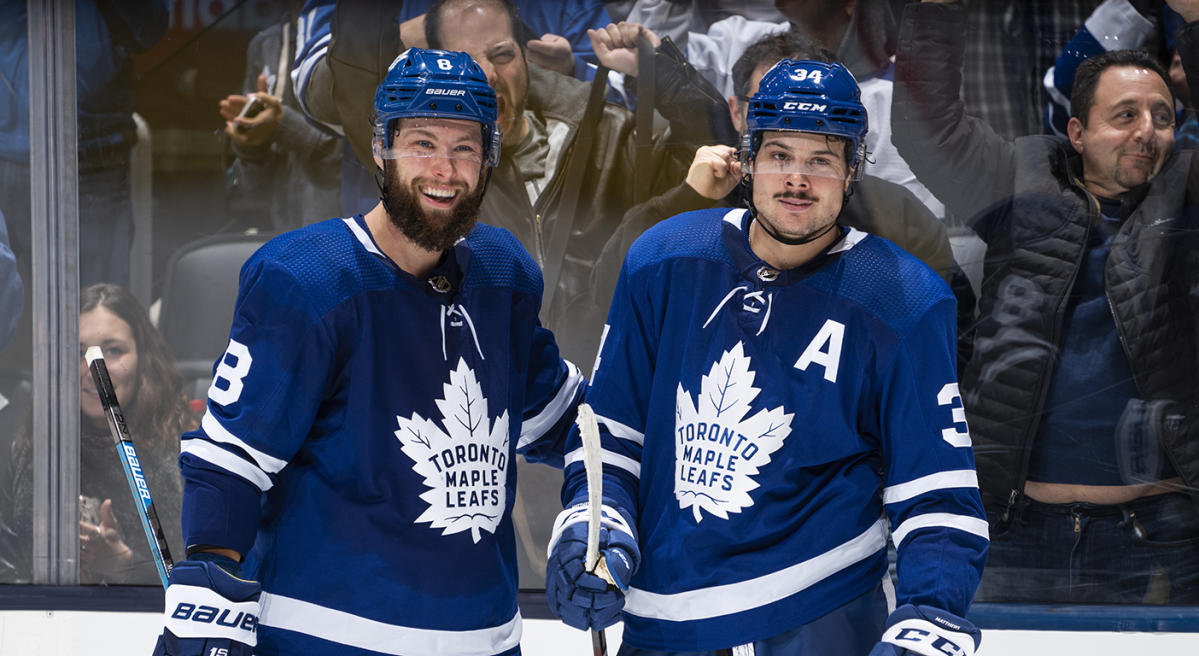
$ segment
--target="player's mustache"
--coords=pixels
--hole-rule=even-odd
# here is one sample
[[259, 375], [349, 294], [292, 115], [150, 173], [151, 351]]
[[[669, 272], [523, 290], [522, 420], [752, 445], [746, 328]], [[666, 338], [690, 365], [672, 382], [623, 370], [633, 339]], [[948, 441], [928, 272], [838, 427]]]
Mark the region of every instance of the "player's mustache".
[[804, 192], [780, 192], [773, 197], [776, 199], [786, 199], [815, 202], [818, 202], [818, 199]]

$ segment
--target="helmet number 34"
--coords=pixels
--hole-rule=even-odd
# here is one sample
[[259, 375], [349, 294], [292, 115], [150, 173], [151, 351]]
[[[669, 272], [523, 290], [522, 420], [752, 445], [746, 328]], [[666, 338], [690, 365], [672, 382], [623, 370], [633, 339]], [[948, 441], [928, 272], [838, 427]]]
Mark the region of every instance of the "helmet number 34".
[[799, 68], [794, 70], [793, 75], [797, 81], [809, 80], [814, 83], [819, 84], [823, 76], [823, 71], [819, 70], [811, 70]]

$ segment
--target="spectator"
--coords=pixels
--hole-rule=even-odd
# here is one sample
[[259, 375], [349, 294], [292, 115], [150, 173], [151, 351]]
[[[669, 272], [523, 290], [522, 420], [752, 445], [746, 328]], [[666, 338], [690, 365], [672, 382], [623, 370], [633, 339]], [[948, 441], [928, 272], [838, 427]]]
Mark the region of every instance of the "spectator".
[[[146, 51], [162, 37], [168, 27], [168, 2], [159, 0], [135, 4], [87, 0], [75, 4], [79, 164], [80, 186], [80, 280], [83, 285], [101, 281], [125, 282], [128, 278], [129, 245], [132, 239], [132, 217], [129, 181], [129, 152], [135, 140], [131, 54]], [[8, 117], [0, 134], [0, 203], [10, 223], [11, 239], [19, 261], [28, 259], [30, 246], [29, 93], [26, 6], [25, 0], [1, 0], [0, 13], [0, 75], [8, 81], [3, 110]]]
[[[1143, 49], [1154, 52], [1155, 23], [1128, 0], [1107, 0], [1093, 12], [1073, 39], [1065, 47], [1054, 65], [1045, 75], [1044, 85], [1047, 98], [1046, 115], [1046, 132], [1066, 137], [1069, 117], [1070, 88], [1078, 65], [1088, 58], [1113, 49]], [[1164, 45], [1170, 56], [1169, 72], [1171, 87], [1176, 99], [1175, 147], [1179, 150], [1199, 146], [1199, 130], [1180, 56], [1174, 45], [1174, 33], [1181, 24], [1179, 15], [1167, 7], [1161, 7]]]
[[1136, 7], [1128, 0], [1105, 0], [1086, 20], [1075, 36], [1064, 47], [1053, 65], [1044, 75], [1043, 84], [1046, 97], [1045, 116], [1045, 133], [1066, 137], [1070, 114], [1069, 109], [1071, 90], [1078, 65], [1089, 58], [1107, 51], [1122, 49], [1135, 49], [1146, 50], [1145, 46], [1156, 33], [1154, 23], [1148, 18], [1139, 13]]
[[[427, 37], [435, 46], [466, 51], [481, 63], [498, 95], [505, 148], [484, 203], [483, 219], [511, 230], [542, 265], [547, 280], [543, 322], [556, 333], [565, 358], [588, 364], [598, 345], [601, 325], [579, 324], [578, 317], [596, 306], [587, 284], [600, 251], [634, 201], [635, 190], [643, 184], [652, 194], [663, 191], [683, 176], [690, 155], [699, 144], [671, 130], [651, 142], [652, 158], [645, 170], [635, 170], [637, 142], [632, 113], [608, 103], [598, 110], [594, 125], [583, 125], [588, 95], [586, 84], [527, 65], [510, 27], [517, 21], [512, 5], [504, 0], [450, 0], [435, 2], [427, 15]], [[694, 112], [693, 108], [677, 107], [677, 113]]]
[[[131, 3], [82, 0], [74, 4], [77, 78], [76, 99], [78, 109], [79, 277], [81, 286], [103, 281], [127, 284], [133, 229], [130, 178], [130, 151], [136, 139], [133, 111], [132, 54], [147, 51], [166, 33], [169, 17], [167, 0]], [[0, 80], [6, 81], [0, 87], [0, 209], [7, 218], [11, 244], [23, 278], [31, 280], [30, 108], [26, 0], [0, 0]], [[5, 363], [28, 368], [27, 354], [32, 351], [31, 318], [24, 314], [11, 346], [4, 354]]]
[[788, 20], [776, 23], [749, 20], [740, 16], [732, 16], [709, 26], [706, 32], [690, 34], [686, 42], [686, 58], [733, 103], [736, 95], [744, 102], [744, 92], [735, 81], [735, 64], [748, 47], [770, 35], [795, 30], [825, 49], [836, 53], [837, 60], [847, 66], [861, 87], [862, 99], [874, 126], [867, 137], [867, 146], [872, 155], [865, 172], [906, 187], [939, 218], [944, 218], [944, 205], [917, 180], [907, 164], [891, 144], [889, 132], [889, 116], [892, 96], [891, 59], [894, 49], [895, 22], [889, 3], [882, 0], [855, 2], [848, 0], [833, 0], [824, 2], [780, 1], [774, 3]]
[[[198, 425], [185, 397], [182, 382], [163, 339], [151, 324], [146, 312], [127, 289], [102, 282], [85, 288], [81, 294], [80, 335], [80, 544], [80, 580], [85, 583], [158, 585], [159, 579], [107, 422], [83, 354], [88, 346], [100, 346], [144, 471], [154, 493], [155, 507], [173, 553], [182, 554], [180, 527], [181, 480], [176, 460], [179, 454], [179, 434]], [[0, 523], [9, 526], [8, 540], [25, 540], [15, 551], [11, 567], [0, 574], [8, 582], [29, 582], [31, 574], [30, 543], [33, 498], [32, 455], [34, 437], [29, 426], [13, 444], [9, 466], [11, 486], [0, 492]]]
[[[370, 142], [370, 94], [382, 79], [387, 65], [405, 47], [425, 47], [424, 19], [432, 0], [367, 3], [337, 3], [333, 0], [307, 0], [301, 18], [296, 59], [292, 76], [300, 106], [306, 115], [347, 138], [348, 147], [343, 149], [342, 189], [343, 216], [367, 212], [377, 200], [377, 190], [369, 171], [373, 170]], [[513, 33], [523, 50], [531, 46], [530, 59], [553, 70], [577, 73], [583, 79], [594, 78], [594, 54], [586, 35], [587, 27], [600, 27], [610, 22], [603, 4], [597, 0], [569, 0], [565, 2], [540, 2], [536, 0], [515, 0], [523, 19], [513, 25]], [[342, 30], [354, 38], [337, 39]]]
[[849, 69], [861, 87], [862, 101], [870, 115], [872, 128], [867, 138], [867, 148], [873, 154], [865, 172], [903, 186], [919, 198], [936, 217], [944, 219], [944, 206], [915, 176], [908, 165], [892, 144], [890, 132], [890, 115], [893, 91], [891, 58], [894, 53], [895, 20], [887, 0], [837, 0], [818, 2], [802, 0], [777, 0], [776, 5], [796, 29], [823, 47], [836, 53], [838, 59]]
[[[644, 190], [646, 198], [666, 190], [683, 176], [692, 153], [703, 141], [689, 133], [696, 116], [709, 116], [708, 109], [676, 105], [667, 110], [671, 128], [661, 135], [635, 134], [634, 114], [616, 105], [596, 103], [592, 124], [584, 125], [589, 95], [587, 84], [528, 63], [516, 29], [521, 21], [511, 0], [434, 1], [426, 14], [426, 38], [432, 46], [464, 50], [480, 61], [501, 99], [500, 115], [504, 146], [482, 209], [482, 220], [511, 230], [539, 263], [547, 281], [542, 323], [554, 330], [565, 357], [573, 362], [590, 363], [598, 344], [601, 325], [578, 320], [597, 312], [588, 284], [593, 265], [607, 239]], [[369, 40], [373, 53], [358, 51], [364, 69], [374, 65], [378, 49], [398, 45]], [[376, 25], [343, 23], [338, 26], [350, 34], [378, 32]], [[341, 114], [342, 125], [356, 123], [358, 114]], [[339, 97], [355, 95], [350, 77]], [[637, 170], [639, 147], [645, 156], [642, 170]], [[302, 69], [320, 66], [306, 59]], [[355, 144], [355, 152], [366, 152], [363, 143]], [[363, 84], [370, 75], [352, 78]], [[328, 56], [332, 67], [335, 53]]]
[[1026, 0], [966, 0], [965, 40], [961, 96], [968, 114], [982, 120], [1000, 135], [1010, 138], [1041, 133], [1045, 99], [1041, 78], [1079, 27], [1102, 0], [1054, 0], [1050, 2], [1030, 2]]
[[[279, 233], [338, 214], [340, 210], [339, 194], [342, 138], [306, 121], [300, 110], [290, 82], [289, 68], [295, 54], [296, 20], [285, 14], [282, 21], [258, 32], [248, 46], [244, 95], [230, 95], [220, 101], [219, 107], [235, 158], [231, 170], [234, 214], [241, 216], [240, 223]], [[252, 118], [236, 118], [253, 96], [262, 103], [263, 110]]]
[[609, 11], [615, 20], [641, 24], [663, 37], [669, 36], [680, 48], [687, 50], [689, 32], [707, 33], [709, 25], [734, 17], [751, 21], [776, 23], [784, 20], [772, 0], [740, 0], [736, 2], [725, 0], [629, 0], [627, 9], [619, 16], [609, 1]]
[[[966, 217], [987, 246], [979, 319], [966, 339], [974, 351], [964, 366], [962, 389], [977, 456], [980, 486], [992, 528], [993, 544], [979, 599], [1028, 602], [1195, 603], [1199, 598], [1199, 459], [1195, 453], [1199, 358], [1196, 353], [1196, 290], [1199, 283], [1193, 203], [1199, 165], [1189, 152], [1173, 152], [1174, 105], [1166, 72], [1147, 54], [1121, 49], [1090, 59], [1079, 67], [1072, 91], [1068, 138], [1036, 135], [1010, 141], [964, 113], [959, 91], [967, 16], [960, 2], [924, 2], [906, 7], [897, 55], [893, 138], [918, 175], [956, 215]], [[1199, 23], [1189, 22], [1179, 30], [1177, 44], [1190, 80], [1199, 70]], [[1199, 4], [1172, 2], [1187, 21], [1199, 19]]]
[[[766, 72], [747, 112], [747, 151], [741, 160], [753, 200], [748, 209], [711, 209], [677, 215], [653, 227], [635, 243], [624, 263], [587, 402], [594, 408], [603, 454], [603, 509], [591, 506], [576, 433], [570, 434], [562, 497], [567, 506], [556, 522], [546, 576], [550, 609], [575, 628], [602, 628], [624, 615], [623, 654], [633, 656], [733, 653], [788, 654], [798, 656], [907, 655], [903, 629], [924, 637], [925, 654], [974, 654], [980, 633], [964, 618], [985, 558], [987, 538], [970, 445], [958, 407], [953, 296], [929, 268], [888, 241], [841, 226], [838, 218], [863, 156], [867, 119], [854, 79], [841, 64], [784, 60]], [[583, 566], [589, 510], [604, 515], [599, 544], [615, 589]], [[888, 524], [898, 555], [898, 585], [892, 590], [887, 572]]]

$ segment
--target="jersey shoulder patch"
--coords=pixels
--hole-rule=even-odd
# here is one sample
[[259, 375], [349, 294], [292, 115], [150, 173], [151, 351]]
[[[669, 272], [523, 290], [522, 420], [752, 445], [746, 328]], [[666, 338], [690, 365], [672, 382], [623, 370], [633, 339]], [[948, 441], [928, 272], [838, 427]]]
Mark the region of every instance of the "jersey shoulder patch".
[[816, 287], [856, 302], [898, 334], [905, 335], [934, 306], [947, 300], [953, 302], [954, 298], [947, 284], [931, 268], [890, 241], [874, 235], [869, 235], [844, 253], [836, 266], [828, 267], [813, 276], [810, 282]]
[[[241, 288], [265, 281], [273, 285], [289, 277], [308, 299], [309, 310], [319, 317], [348, 298], [364, 291], [389, 288], [394, 285], [394, 275], [382, 261], [361, 247], [342, 219], [337, 218], [309, 225], [280, 235], [267, 242], [246, 261], [241, 270]], [[273, 290], [284, 294], [283, 289]]]
[[630, 248], [624, 264], [630, 275], [647, 266], [671, 259], [689, 258], [732, 263], [732, 259], [723, 241], [724, 217], [730, 210], [729, 208], [714, 208], [683, 213], [662, 221], [644, 232]]
[[463, 241], [470, 250], [470, 262], [465, 285], [473, 287], [505, 287], [539, 297], [542, 293], [543, 281], [540, 269], [523, 245], [507, 229], [479, 223]]

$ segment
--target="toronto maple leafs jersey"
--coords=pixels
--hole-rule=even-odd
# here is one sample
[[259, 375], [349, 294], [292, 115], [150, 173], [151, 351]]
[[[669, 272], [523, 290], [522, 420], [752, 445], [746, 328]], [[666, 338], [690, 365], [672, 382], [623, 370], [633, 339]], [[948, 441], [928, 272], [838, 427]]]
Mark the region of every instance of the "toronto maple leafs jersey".
[[585, 383], [574, 366], [561, 360], [552, 336], [537, 323], [542, 286], [539, 270], [513, 236], [482, 224], [454, 247], [432, 273], [420, 280], [399, 269], [377, 248], [361, 216], [319, 223], [281, 236], [264, 245], [243, 267], [228, 351], [217, 361], [201, 428], [184, 436], [180, 461], [186, 483], [182, 526], [186, 544], [228, 547], [247, 555], [244, 574], [261, 582], [263, 590], [257, 654], [517, 654], [522, 622], [517, 607], [517, 562], [510, 514], [515, 499], [516, 453], [561, 467], [562, 447]]
[[[798, 269], [778, 271], [755, 256], [748, 245], [749, 212], [717, 209], [681, 214], [648, 230], [630, 250], [621, 273], [587, 398], [597, 414], [603, 445], [605, 503], [628, 515], [637, 530], [642, 559], [625, 599], [625, 643], [665, 652], [721, 649], [775, 636], [818, 618], [879, 586], [887, 574], [887, 533], [898, 547], [897, 602], [926, 604], [964, 615], [979, 580], [988, 538], [955, 371], [955, 300], [937, 274], [890, 242], [852, 229], [821, 256]], [[563, 501], [574, 504], [587, 500], [577, 431], [569, 438]]]

